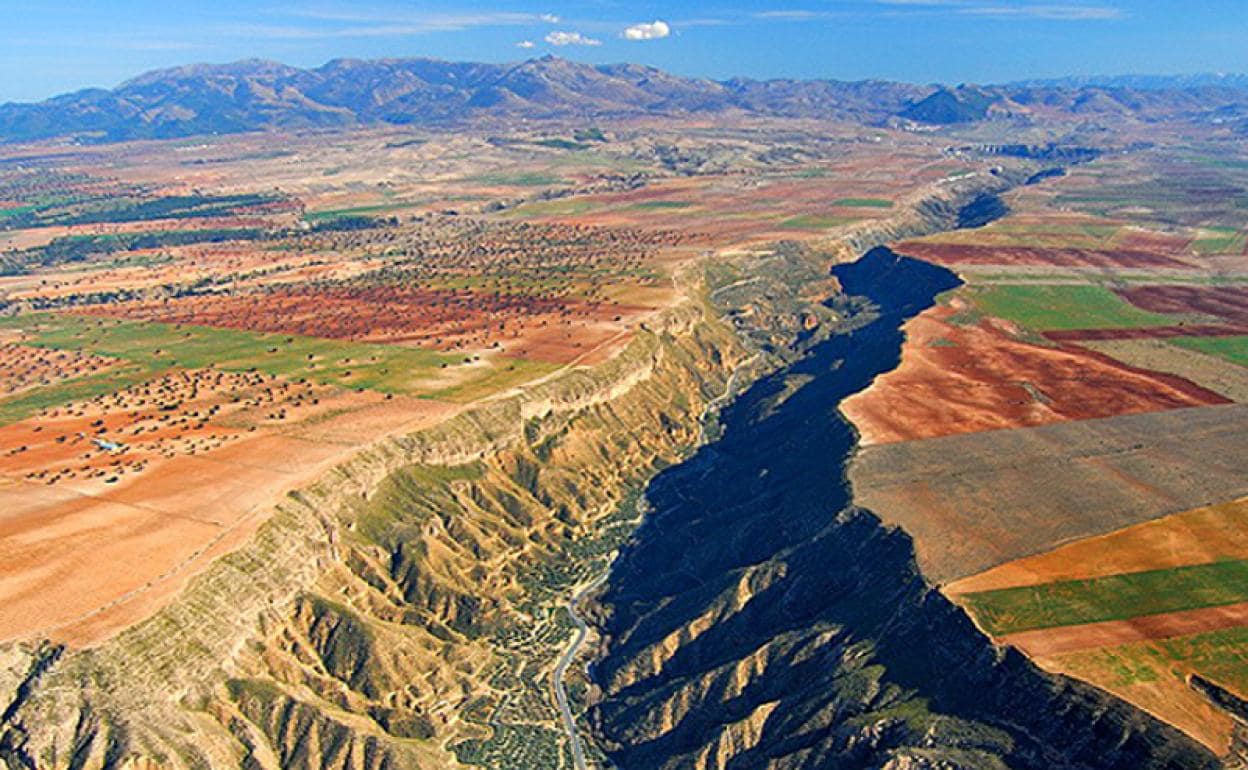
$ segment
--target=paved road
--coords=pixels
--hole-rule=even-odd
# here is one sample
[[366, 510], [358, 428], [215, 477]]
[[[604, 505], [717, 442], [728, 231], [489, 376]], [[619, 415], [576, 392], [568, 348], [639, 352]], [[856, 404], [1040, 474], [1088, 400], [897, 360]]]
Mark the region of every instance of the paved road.
[[557, 663], [554, 674], [554, 684], [556, 700], [566, 732], [569, 738], [575, 770], [586, 770], [584, 750], [578, 734], [575, 719], [570, 709], [564, 679], [568, 669], [584, 641], [588, 631], [587, 625], [577, 612], [577, 606], [583, 598], [606, 581], [609, 575], [609, 570], [600, 575], [574, 595], [566, 607], [577, 630], [572, 642]]

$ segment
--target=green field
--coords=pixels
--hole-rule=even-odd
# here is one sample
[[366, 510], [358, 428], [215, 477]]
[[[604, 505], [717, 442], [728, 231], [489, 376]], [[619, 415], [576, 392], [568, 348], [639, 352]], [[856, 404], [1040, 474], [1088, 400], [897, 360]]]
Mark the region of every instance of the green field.
[[1178, 319], [1166, 315], [1148, 312], [1134, 307], [1108, 289], [1097, 286], [1083, 285], [996, 285], [985, 288], [976, 288], [969, 295], [983, 313], [1012, 321], [1026, 328], [1038, 331], [1101, 328], [1129, 328], [1175, 324]]
[[534, 171], [534, 172], [501, 173], [485, 174], [469, 177], [466, 181], [490, 185], [536, 187], [549, 187], [563, 184], [567, 181], [552, 174]]
[[857, 208], [872, 208], [885, 209], [894, 207], [892, 201], [886, 199], [876, 198], [854, 197], [848, 197], [835, 200], [832, 205], [840, 207]]
[[1248, 367], [1248, 336], [1229, 336], [1225, 337], [1178, 337], [1167, 340], [1171, 344], [1222, 358], [1239, 366]]
[[263, 333], [198, 326], [114, 320], [63, 314], [44, 313], [0, 319], [0, 328], [21, 328], [33, 336], [29, 344], [58, 349], [80, 349], [105, 356], [120, 358], [153, 369], [175, 367], [199, 368], [214, 365], [222, 369], [240, 371], [253, 368], [269, 374], [296, 377], [352, 388], [366, 388], [383, 392], [408, 393], [413, 380], [444, 363], [452, 365], [462, 360], [459, 356], [438, 353], [415, 348], [288, 335]]
[[809, 215], [799, 215], [783, 220], [779, 226], [786, 229], [828, 229], [838, 227], [858, 221], [856, 218]]
[[997, 636], [1031, 629], [1050, 628], [1113, 620], [1248, 601], [1248, 560], [1229, 560], [1215, 563], [1110, 576], [1096, 579], [1065, 581], [1046, 584], [973, 593], [963, 597], [967, 607], [988, 632]]
[[1088, 248], [1102, 247], [1123, 229], [1120, 224], [1097, 221], [1059, 222], [1030, 221], [1013, 222], [1008, 218], [993, 223], [985, 230], [1010, 235], [1019, 245], [1029, 245], [1038, 237], [1059, 238], [1063, 244]]
[[131, 364], [111, 369], [105, 372], [76, 378], [28, 391], [0, 400], [0, 425], [18, 422], [46, 408], [61, 406], [71, 402], [89, 399], [117, 391], [138, 384], [155, 376], [161, 370], [137, 364]]
[[118, 368], [41, 387], [0, 400], [0, 425], [15, 422], [48, 408], [112, 392], [143, 382], [171, 369], [216, 367], [228, 371], [253, 371], [344, 388], [445, 399], [465, 403], [518, 385], [559, 369], [557, 364], [513, 358], [498, 358], [492, 367], [475, 370], [472, 376], [456, 386], [431, 390], [428, 382], [443, 368], [463, 365], [465, 357], [403, 346], [365, 343], [291, 335], [261, 333], [199, 326], [127, 321], [48, 313], [0, 318], [0, 329], [22, 329], [30, 335], [27, 344], [55, 349], [82, 350], [125, 362]]
[[520, 217], [541, 216], [572, 216], [586, 213], [591, 211], [600, 204], [593, 201], [581, 199], [564, 199], [560, 200], [541, 201], [526, 203], [505, 213]]
[[228, 371], [254, 371], [351, 389], [442, 398], [465, 402], [514, 386], [557, 369], [557, 364], [505, 358], [459, 385], [430, 392], [426, 381], [444, 367], [463, 365], [464, 357], [408, 347], [195, 326], [126, 321], [46, 313], [0, 319], [0, 328], [21, 328], [31, 335], [28, 344], [57, 349], [79, 349], [129, 362], [120, 369], [66, 381], [0, 400], [0, 424], [21, 420], [45, 408], [110, 392], [144, 381], [172, 368], [200, 368], [212, 366]]
[[555, 371], [561, 367], [557, 364], [523, 359], [513, 359], [501, 358], [497, 360], [498, 366], [478, 378], [456, 386], [426, 394], [430, 397], [462, 403], [466, 403], [519, 386], [536, 378]]
[[535, 140], [533, 144], [547, 148], [578, 151], [590, 149], [593, 145], [585, 143], [561, 138], [545, 139]]
[[425, 201], [413, 201], [411, 202], [401, 202], [308, 212], [304, 216], [304, 220], [310, 223], [319, 223], [341, 218], [387, 213], [404, 210], [415, 206], [422, 205]]
[[683, 209], [693, 207], [695, 204], [689, 201], [669, 200], [644, 201], [633, 205], [628, 209], [637, 210], [652, 210]]
[[1248, 692], [1248, 628], [1239, 627], [1191, 635], [1073, 653], [1061, 656], [1062, 664], [1070, 667], [1076, 672], [1110, 672], [1113, 677], [1112, 685], [1121, 686], [1155, 682], [1169, 676], [1177, 676], [1182, 686], [1186, 687], [1184, 671], [1190, 668], [1223, 685], [1242, 692]]
[[1225, 227], [1214, 227], [1205, 229], [1202, 235], [1191, 242], [1190, 247], [1194, 252], [1199, 254], [1242, 253], [1245, 246], [1245, 235], [1235, 228]]
[[14, 219], [23, 217], [37, 210], [39, 206], [31, 205], [23, 205], [18, 207], [0, 208], [0, 222], [6, 219]]

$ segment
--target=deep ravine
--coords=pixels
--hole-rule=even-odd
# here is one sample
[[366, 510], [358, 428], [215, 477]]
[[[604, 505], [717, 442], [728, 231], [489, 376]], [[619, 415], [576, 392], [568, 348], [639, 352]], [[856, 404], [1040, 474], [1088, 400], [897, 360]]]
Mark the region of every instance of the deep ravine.
[[586, 613], [605, 640], [592, 673], [601, 695], [589, 718], [597, 742], [619, 768], [1036, 768], [1200, 768], [1217, 766], [1214, 757], [1176, 731], [1098, 690], [1045, 674], [1016, 653], [995, 648], [962, 613], [924, 580], [915, 563], [911, 541], [902, 531], [885, 529], [871, 512], [855, 507], [844, 472], [857, 440], [837, 405], [899, 362], [903, 322], [932, 304], [937, 294], [959, 284], [952, 272], [880, 248], [833, 270], [845, 293], [870, 301], [858, 326], [813, 347], [802, 359], [754, 384], [722, 413], [723, 435], [654, 479], [646, 492], [650, 513], [613, 566], [608, 583]]

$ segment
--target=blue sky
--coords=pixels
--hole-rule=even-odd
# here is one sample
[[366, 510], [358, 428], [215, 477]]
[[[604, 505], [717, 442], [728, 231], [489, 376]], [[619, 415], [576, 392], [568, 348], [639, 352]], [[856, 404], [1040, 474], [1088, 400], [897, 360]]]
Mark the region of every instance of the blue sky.
[[81, 87], [112, 86], [147, 69], [201, 61], [220, 62], [253, 57], [269, 58], [300, 66], [314, 66], [336, 57], [428, 56], [455, 60], [512, 61], [550, 53], [591, 63], [636, 61], [695, 76], [879, 78], [924, 82], [992, 82], [1073, 74], [1248, 72], [1248, 0], [806, 0], [755, 0], [751, 2], [652, 2], [645, 0], [419, 2], [415, 0], [218, 0], [192, 3], [179, 0], [0, 0], [0, 100], [34, 100]]

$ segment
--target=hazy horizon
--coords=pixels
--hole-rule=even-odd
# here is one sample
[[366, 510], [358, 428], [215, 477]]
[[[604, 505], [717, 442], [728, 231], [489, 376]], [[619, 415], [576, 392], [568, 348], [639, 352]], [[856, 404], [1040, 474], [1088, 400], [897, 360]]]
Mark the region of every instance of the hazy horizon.
[[773, 0], [688, 7], [651, 2], [577, 4], [558, 0], [538, 4], [500, 0], [485, 10], [452, 2], [419, 7], [390, 2], [350, 4], [339, 1], [253, 7], [238, 0], [222, 0], [212, 6], [149, 0], [121, 0], [104, 8], [81, 2], [19, 2], [0, 35], [0, 102], [40, 100], [85, 88], [109, 88], [150, 70], [200, 63], [226, 63], [257, 57], [300, 67], [315, 67], [335, 58], [429, 57], [453, 61], [512, 62], [552, 53], [571, 60], [594, 64], [630, 62], [655, 66], [678, 75], [709, 78], [887, 80], [917, 83], [1003, 83], [1029, 79], [1131, 75], [1184, 75], [1248, 72], [1248, 57], [1239, 44], [1248, 28], [1248, 9], [1243, 4], [1219, 0], [1191, 8], [1172, 2], [1002, 2], [998, 0], [856, 0], [852, 2], [780, 2]]
[[[1062, 74], [994, 81], [977, 81], [961, 79], [921, 81], [873, 76], [857, 78], [844, 78], [833, 76], [787, 77], [783, 76], [763, 77], [735, 74], [724, 76], [711, 76], [694, 73], [685, 73], [659, 68], [692, 79], [706, 79], [722, 82], [737, 78], [761, 80], [786, 79], [802, 80], [869, 81], [896, 82], [917, 85], [963, 86], [997, 86], [1030, 81], [1060, 81], [1064, 80], [1093, 81], [1134, 78], [1248, 77], [1248, 70], [1220, 72], [1211, 71], [1165, 72], [1132, 71], [1128, 72], [1101, 72], [1085, 74]], [[88, 85], [29, 99], [2, 100], [0, 104], [21, 103], [35, 103], [85, 90], [97, 89], [111, 90], [150, 73], [194, 67], [224, 67], [255, 61], [269, 62], [301, 69], [315, 70], [336, 60], [405, 59], [424, 59], [454, 63], [467, 63], [520, 64], [553, 56], [570, 61], [577, 60], [556, 54], [543, 54], [539, 56], [516, 58], [499, 62], [419, 55], [386, 57], [339, 56], [309, 65], [299, 65], [277, 59], [260, 57], [215, 61], [188, 61], [159, 66], [132, 73], [113, 83]], [[578, 62], [597, 66], [604, 66], [643, 63], [621, 59], [616, 61], [592, 62]]]

